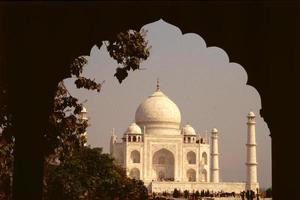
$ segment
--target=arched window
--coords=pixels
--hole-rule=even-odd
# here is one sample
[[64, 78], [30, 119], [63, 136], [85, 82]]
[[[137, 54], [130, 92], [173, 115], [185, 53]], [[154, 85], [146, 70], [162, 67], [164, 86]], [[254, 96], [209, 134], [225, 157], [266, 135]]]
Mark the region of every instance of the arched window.
[[140, 163], [140, 155], [139, 151], [135, 150], [131, 152], [131, 157], [132, 163]]
[[130, 178], [138, 180], [140, 179], [140, 173], [139, 169], [135, 168], [134, 168], [130, 170], [130, 175], [129, 173]]
[[189, 169], [187, 172], [187, 178], [189, 182], [195, 182], [196, 180], [196, 171], [193, 169]]
[[136, 142], [137, 141], [136, 136], [133, 136], [133, 142]]
[[207, 172], [204, 168], [201, 173], [201, 181], [203, 182], [207, 182]]
[[207, 154], [208, 153], [204, 152], [202, 154], [202, 160], [203, 164], [207, 165], [208, 161]]
[[187, 153], [187, 159], [189, 164], [196, 164], [196, 156], [195, 152], [191, 151]]

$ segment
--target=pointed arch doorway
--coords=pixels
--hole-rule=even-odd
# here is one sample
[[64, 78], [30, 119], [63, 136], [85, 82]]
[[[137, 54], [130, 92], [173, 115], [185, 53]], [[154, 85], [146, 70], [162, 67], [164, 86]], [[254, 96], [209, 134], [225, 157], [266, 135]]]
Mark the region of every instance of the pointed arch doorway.
[[153, 175], [153, 179], [157, 181], [174, 181], [175, 167], [175, 161], [174, 156], [172, 152], [164, 148], [157, 151], [153, 154], [152, 163], [152, 168], [154, 173]]

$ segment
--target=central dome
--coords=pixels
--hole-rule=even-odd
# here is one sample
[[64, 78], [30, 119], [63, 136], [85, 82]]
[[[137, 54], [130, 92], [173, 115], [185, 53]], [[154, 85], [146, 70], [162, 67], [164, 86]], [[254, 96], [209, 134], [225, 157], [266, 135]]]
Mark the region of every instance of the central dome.
[[166, 127], [166, 126], [170, 128], [179, 128], [181, 120], [181, 116], [180, 111], [176, 104], [171, 100], [158, 88], [157, 89], [152, 95], [151, 95], [142, 103], [140, 105], [137, 110], [135, 114], [135, 120], [137, 124], [141, 127], [145, 126], [148, 127], [146, 128], [155, 126], [158, 127]]

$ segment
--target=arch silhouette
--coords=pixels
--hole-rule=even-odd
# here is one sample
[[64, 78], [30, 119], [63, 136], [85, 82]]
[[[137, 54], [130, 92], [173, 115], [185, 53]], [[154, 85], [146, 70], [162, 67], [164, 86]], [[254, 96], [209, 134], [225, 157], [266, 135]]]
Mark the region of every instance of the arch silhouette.
[[[130, 28], [138, 30], [142, 25], [156, 20], [162, 17], [185, 32], [194, 32], [200, 34], [206, 39], [208, 46], [214, 45], [224, 48], [233, 61], [243, 64], [249, 76], [248, 84], [253, 86], [260, 92], [263, 106], [260, 113], [270, 128], [272, 140], [272, 191], [275, 199], [294, 199], [294, 194], [285, 192], [291, 190], [297, 190], [297, 183], [290, 179], [294, 174], [294, 161], [285, 155], [296, 151], [298, 140], [291, 140], [287, 143], [282, 143], [282, 132], [290, 133], [297, 137], [291, 124], [297, 124], [298, 115], [295, 109], [299, 107], [294, 93], [300, 89], [296, 83], [300, 60], [297, 41], [299, 29], [298, 22], [298, 2], [266, 2], [262, 4], [253, 2], [253, 6], [245, 6], [248, 2], [240, 2], [229, 4], [221, 3], [217, 8], [215, 3], [199, 2], [192, 2], [183, 4], [179, 2], [163, 2], [159, 4], [128, 2], [119, 7], [113, 2], [101, 2], [87, 3], [94, 6], [78, 6], [74, 4], [62, 5], [57, 2], [50, 3], [57, 6], [36, 2], [27, 4], [26, 11], [17, 5], [9, 5], [9, 13], [6, 4], [0, 4], [0, 21], [6, 23], [1, 23], [0, 42], [0, 65], [5, 67], [0, 71], [0, 82], [9, 83], [9, 106], [14, 109], [14, 117], [17, 122], [14, 127], [18, 142], [19, 150], [16, 154], [16, 162], [14, 182], [15, 186], [14, 194], [20, 199], [29, 195], [28, 199], [39, 199], [42, 195], [42, 183], [43, 155], [42, 149], [43, 139], [38, 137], [47, 123], [49, 114], [53, 104], [53, 97], [58, 81], [69, 76], [68, 70], [71, 60], [81, 55], [88, 55], [92, 45], [96, 44], [101, 47], [101, 41], [111, 39], [119, 32]], [[109, 16], [111, 5], [116, 10], [115, 16], [107, 20], [102, 20], [104, 16]], [[10, 24], [25, 24], [27, 19], [34, 19], [26, 29], [22, 26], [6, 26]], [[77, 23], [84, 24], [87, 28], [74, 32], [72, 28]], [[22, 83], [26, 83], [26, 90], [18, 90]], [[24, 181], [33, 187], [24, 188]], [[29, 46], [31, 51], [19, 51]], [[52, 59], [52, 52], [56, 52], [56, 59]], [[32, 108], [28, 116], [27, 107]], [[25, 127], [27, 135], [22, 136]], [[44, 23], [40, 23], [38, 19], [43, 19]], [[30, 96], [27, 101], [23, 96]], [[48, 13], [56, 13], [50, 17]], [[277, 116], [285, 116], [284, 120]], [[43, 62], [43, 69], [39, 66]], [[140, 9], [135, 9], [138, 4]], [[25, 101], [28, 106], [23, 106]], [[231, 34], [219, 34], [222, 32]], [[25, 65], [24, 69], [19, 67]], [[269, 37], [260, 37], [264, 35]]]

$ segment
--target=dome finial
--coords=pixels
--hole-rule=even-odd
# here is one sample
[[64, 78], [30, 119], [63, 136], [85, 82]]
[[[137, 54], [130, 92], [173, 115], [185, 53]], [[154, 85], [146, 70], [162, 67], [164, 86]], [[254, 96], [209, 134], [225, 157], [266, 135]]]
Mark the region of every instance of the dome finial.
[[160, 90], [159, 79], [158, 77], [157, 80], [157, 86], [156, 91], [159, 91]]

